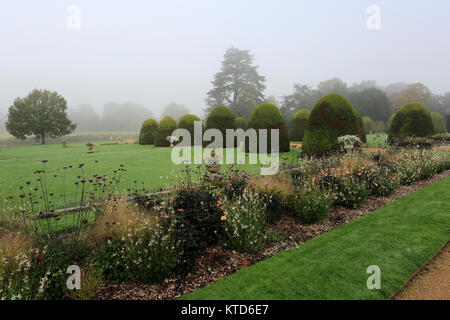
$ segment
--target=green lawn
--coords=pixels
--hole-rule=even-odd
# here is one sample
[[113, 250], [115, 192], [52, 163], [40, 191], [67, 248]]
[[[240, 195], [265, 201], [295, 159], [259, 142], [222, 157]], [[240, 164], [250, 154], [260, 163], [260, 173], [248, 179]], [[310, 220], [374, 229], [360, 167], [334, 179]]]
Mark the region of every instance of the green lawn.
[[381, 148], [386, 147], [388, 135], [383, 133], [379, 133], [381, 134], [368, 134], [367, 137], [367, 143], [364, 145], [367, 147]]
[[[84, 143], [70, 143], [68, 148], [64, 148], [59, 144], [45, 145], [0, 147], [0, 199], [12, 194], [17, 194], [18, 188], [27, 181], [31, 181], [35, 185], [37, 176], [32, 173], [36, 170], [44, 169], [41, 160], [49, 160], [45, 165], [49, 177], [50, 191], [57, 193], [63, 189], [62, 171], [56, 169], [71, 165], [75, 168], [68, 171], [66, 178], [67, 194], [70, 201], [75, 189], [73, 184], [80, 172], [77, 168], [79, 163], [85, 163], [84, 171], [87, 175], [98, 174], [110, 174], [122, 164], [129, 171], [122, 176], [120, 186], [122, 190], [134, 186], [134, 181], [138, 181], [139, 186], [143, 183], [147, 189], [151, 189], [177, 183], [183, 178], [182, 173], [185, 165], [176, 165], [171, 160], [171, 148], [160, 148], [135, 144], [124, 144], [106, 145], [109, 141], [103, 142], [95, 142], [94, 154], [87, 154], [87, 149]], [[253, 165], [243, 164], [238, 167], [249, 172], [258, 172], [260, 165]], [[281, 157], [293, 157], [299, 150], [293, 150]], [[53, 174], [58, 174], [57, 178], [53, 178]], [[222, 150], [217, 150], [218, 155]], [[190, 166], [196, 169], [196, 165]], [[96, 165], [95, 160], [99, 161]], [[223, 169], [227, 168], [224, 164]]]
[[[419, 268], [450, 239], [450, 177], [396, 201], [370, 214], [306, 242], [298, 247], [278, 254], [266, 260], [244, 269], [211, 285], [184, 296], [182, 299], [385, 299], [404, 284], [410, 275]], [[370, 265], [378, 265], [381, 270], [381, 290], [369, 290], [366, 285], [367, 278], [371, 275], [365, 272]]]

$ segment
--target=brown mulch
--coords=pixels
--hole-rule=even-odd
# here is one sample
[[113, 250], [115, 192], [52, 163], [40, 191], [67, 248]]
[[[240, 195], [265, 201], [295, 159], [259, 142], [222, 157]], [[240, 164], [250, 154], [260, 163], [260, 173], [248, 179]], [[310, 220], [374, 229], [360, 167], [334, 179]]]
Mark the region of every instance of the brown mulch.
[[97, 294], [95, 298], [100, 300], [121, 299], [138, 300], [175, 299], [185, 294], [212, 283], [243, 268], [245, 263], [250, 265], [272, 256], [277, 253], [295, 246], [367, 214], [396, 200], [408, 194], [418, 190], [442, 179], [450, 176], [450, 169], [429, 179], [416, 182], [408, 186], [402, 186], [392, 195], [388, 197], [371, 197], [366, 205], [359, 209], [349, 209], [341, 207], [332, 208], [328, 217], [322, 222], [312, 225], [301, 225], [296, 218], [285, 213], [273, 227], [281, 232], [283, 238], [280, 242], [271, 244], [260, 253], [256, 255], [244, 254], [225, 250], [220, 246], [209, 247], [203, 256], [198, 259], [195, 270], [184, 277], [174, 276], [167, 278], [160, 284], [138, 284], [126, 282], [117, 284], [104, 285]]
[[448, 242], [447, 244], [435, 257], [415, 274], [399, 292], [392, 297], [393, 300], [450, 300], [450, 246]]

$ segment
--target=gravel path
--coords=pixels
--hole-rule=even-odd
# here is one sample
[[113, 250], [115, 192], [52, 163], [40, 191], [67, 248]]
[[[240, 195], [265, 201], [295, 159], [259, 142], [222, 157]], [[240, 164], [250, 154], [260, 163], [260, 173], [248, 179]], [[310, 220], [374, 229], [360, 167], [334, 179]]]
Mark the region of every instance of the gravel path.
[[450, 246], [448, 242], [447, 245], [436, 255], [434, 259], [427, 264], [413, 277], [412, 277], [401, 291], [393, 297], [393, 300], [450, 300]]

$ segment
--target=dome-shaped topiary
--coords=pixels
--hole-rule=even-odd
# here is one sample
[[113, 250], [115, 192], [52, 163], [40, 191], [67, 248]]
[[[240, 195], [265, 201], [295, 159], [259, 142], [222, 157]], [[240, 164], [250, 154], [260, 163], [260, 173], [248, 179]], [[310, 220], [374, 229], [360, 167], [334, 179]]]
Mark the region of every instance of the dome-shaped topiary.
[[446, 131], [446, 128], [444, 119], [440, 113], [436, 112], [432, 112], [431, 114], [434, 131], [434, 133], [441, 133]]
[[447, 128], [447, 132], [449, 132], [450, 134], [450, 115], [447, 115], [447, 125], [446, 123]]
[[[185, 129], [189, 131], [191, 135], [191, 146], [195, 145], [194, 144], [194, 122], [196, 121], [200, 121], [202, 120], [198, 117], [192, 114], [186, 114], [188, 115], [184, 115], [180, 120], [178, 124], [178, 128], [183, 129]], [[202, 124], [202, 128], [203, 130], [203, 126]]]
[[262, 103], [255, 108], [250, 117], [249, 124], [249, 128], [253, 128], [257, 131], [258, 139], [258, 151], [259, 149], [259, 129], [268, 129], [267, 136], [267, 151], [270, 152], [271, 150], [271, 133], [270, 129], [279, 129], [279, 152], [288, 152], [290, 149], [289, 141], [286, 126], [285, 121], [279, 109], [274, 105], [270, 103]]
[[308, 155], [323, 156], [340, 150], [337, 139], [341, 136], [348, 135], [356, 135], [363, 141], [365, 140], [363, 126], [361, 118], [356, 110], [352, 106], [348, 99], [341, 95], [337, 94], [328, 94], [317, 101], [311, 113], [304, 136], [302, 147], [303, 152]]
[[369, 133], [374, 130], [373, 129], [374, 121], [369, 117], [365, 116], [367, 117], [363, 117], [362, 119], [364, 126], [365, 131]]
[[239, 117], [235, 119], [236, 130], [237, 129], [239, 128], [244, 130], [244, 131], [248, 129], [248, 124], [247, 120], [242, 117]]
[[404, 104], [395, 115], [392, 122], [388, 139], [389, 142], [395, 142], [395, 140], [413, 136], [418, 137], [424, 137], [433, 133], [433, 124], [431, 116], [429, 112], [423, 104], [415, 102]]
[[[216, 106], [210, 113], [206, 121], [205, 130], [211, 129], [213, 128], [217, 129], [221, 131], [223, 135], [223, 147], [227, 146], [226, 145], [226, 129], [236, 129], [235, 118], [233, 114], [230, 109], [224, 106]], [[212, 142], [205, 141], [206, 146], [207, 145]]]
[[155, 138], [156, 130], [158, 126], [158, 122], [156, 120], [152, 119], [148, 119], [146, 120], [145, 120], [141, 128], [140, 134], [139, 137], [139, 144], [144, 145], [150, 145], [155, 143]]
[[177, 125], [176, 121], [172, 118], [168, 116], [165, 116], [160, 122], [157, 129], [155, 140], [155, 146], [160, 147], [169, 147], [170, 143], [167, 139], [168, 136], [171, 136], [174, 130], [177, 129]]
[[304, 132], [306, 128], [308, 120], [310, 115], [310, 111], [306, 109], [300, 109], [295, 114], [291, 123], [291, 128], [289, 134], [289, 140], [292, 141], [299, 141], [303, 140]]

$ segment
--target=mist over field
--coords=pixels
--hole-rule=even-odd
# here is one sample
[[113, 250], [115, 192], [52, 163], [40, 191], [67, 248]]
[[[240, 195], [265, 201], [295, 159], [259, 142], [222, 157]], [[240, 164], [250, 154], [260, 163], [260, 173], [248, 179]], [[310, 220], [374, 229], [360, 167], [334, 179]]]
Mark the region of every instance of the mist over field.
[[[285, 97], [295, 93], [294, 84], [307, 85], [312, 89], [318, 89], [322, 81], [338, 78], [349, 88], [364, 81], [385, 91], [390, 99], [409, 84], [423, 83], [436, 97], [428, 108], [449, 113], [450, 98], [444, 95], [450, 91], [450, 44], [446, 36], [450, 31], [449, 16], [450, 4], [447, 0], [425, 1], [368, 1], [352, 0], [342, 3], [330, 0], [314, 1], [236, 1], [175, 1], [105, 1], [49, 1], [3, 1], [0, 5], [0, 33], [2, 44], [0, 67], [0, 131], [4, 131], [7, 111], [17, 97], [24, 97], [34, 89], [46, 89], [57, 92], [67, 99], [69, 117], [78, 124], [77, 132], [106, 130], [137, 131], [143, 119], [150, 117], [160, 118], [168, 105], [177, 105], [178, 111], [205, 117], [207, 92], [211, 89], [215, 74], [219, 72], [225, 51], [233, 47], [248, 51], [259, 74], [265, 78], [264, 97], [283, 107]], [[370, 9], [373, 4], [380, 12]], [[374, 24], [373, 17], [380, 19]]]

